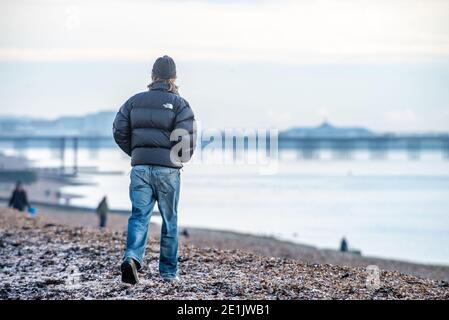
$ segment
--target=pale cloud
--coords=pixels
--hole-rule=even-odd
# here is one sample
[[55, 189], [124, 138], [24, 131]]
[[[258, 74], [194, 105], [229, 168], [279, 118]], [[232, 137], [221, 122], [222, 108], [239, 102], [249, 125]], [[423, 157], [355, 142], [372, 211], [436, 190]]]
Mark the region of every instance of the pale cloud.
[[288, 126], [291, 122], [292, 118], [292, 114], [290, 110], [275, 109], [268, 109], [265, 113], [265, 118], [267, 119], [267, 123], [271, 123], [269, 127], [274, 128], [280, 128]]
[[417, 115], [416, 114], [413, 110], [409, 109], [400, 109], [396, 110], [392, 110], [386, 113], [386, 119], [390, 122], [394, 124], [401, 125], [413, 123], [415, 123], [417, 119]]
[[318, 114], [321, 120], [324, 121], [329, 121], [331, 116], [331, 112], [327, 109], [325, 108], [321, 108], [318, 110]]
[[69, 1], [18, 1], [2, 3], [0, 42], [0, 60], [86, 60], [109, 59], [136, 61], [145, 61], [162, 52], [168, 52], [174, 56], [187, 60], [282, 62], [286, 64], [360, 62], [404, 62], [449, 60], [449, 1], [438, 0], [420, 1], [416, 0], [364, 1], [359, 0], [283, 1], [233, 1], [229, 4], [225, 1], [104, 1], [100, 0], [73, 2]]
[[449, 32], [449, 1], [445, 0], [262, 0], [167, 1], [133, 0], [24, 0], [0, 1], [0, 100], [6, 101], [0, 113], [44, 117], [89, 113], [101, 110], [116, 110], [126, 98], [138, 91], [145, 90], [154, 59], [162, 54], [170, 54], [178, 64], [181, 93], [187, 98], [206, 127], [286, 127], [301, 125], [316, 125], [326, 118], [335, 125], [361, 125], [377, 130], [448, 130]]

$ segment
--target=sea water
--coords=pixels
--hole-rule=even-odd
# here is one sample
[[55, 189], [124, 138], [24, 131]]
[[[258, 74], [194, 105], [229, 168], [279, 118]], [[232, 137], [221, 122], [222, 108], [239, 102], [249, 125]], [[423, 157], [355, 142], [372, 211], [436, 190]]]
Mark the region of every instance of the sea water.
[[[340, 239], [345, 236], [352, 248], [360, 249], [364, 255], [398, 259], [416, 262], [449, 265], [449, 161], [438, 152], [422, 152], [419, 159], [412, 159], [404, 152], [389, 152], [385, 159], [373, 159], [368, 153], [358, 152], [349, 159], [335, 159], [332, 152], [322, 152], [318, 159], [301, 159], [293, 152], [286, 151], [281, 153], [277, 173], [261, 175], [258, 165], [234, 165], [194, 163], [186, 165], [182, 172], [182, 190], [179, 208], [179, 224], [186, 227], [191, 226], [274, 236], [278, 238], [316, 246], [320, 248], [338, 248]], [[130, 209], [128, 188], [130, 165], [129, 158], [118, 149], [79, 149], [79, 166], [97, 166], [99, 170], [110, 171], [121, 170], [123, 175], [95, 175], [81, 176], [95, 184], [63, 187], [63, 192], [82, 195], [70, 203], [74, 205], [95, 207], [104, 195], [108, 196], [110, 207], [120, 209]], [[46, 149], [28, 149], [21, 152], [34, 161], [35, 166], [60, 166], [56, 151]], [[71, 160], [72, 155], [68, 151], [65, 158]]]

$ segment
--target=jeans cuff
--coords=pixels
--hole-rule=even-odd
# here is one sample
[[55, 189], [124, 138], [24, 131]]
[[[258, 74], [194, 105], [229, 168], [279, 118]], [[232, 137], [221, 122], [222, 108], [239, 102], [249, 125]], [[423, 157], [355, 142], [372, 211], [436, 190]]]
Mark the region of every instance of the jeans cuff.
[[135, 256], [136, 255], [129, 254], [125, 254], [123, 258], [123, 260], [126, 260], [128, 258], [132, 258], [136, 263], [139, 271], [142, 267], [142, 261]]
[[177, 277], [177, 274], [172, 274], [160, 273], [160, 277], [165, 278], [173, 279]]

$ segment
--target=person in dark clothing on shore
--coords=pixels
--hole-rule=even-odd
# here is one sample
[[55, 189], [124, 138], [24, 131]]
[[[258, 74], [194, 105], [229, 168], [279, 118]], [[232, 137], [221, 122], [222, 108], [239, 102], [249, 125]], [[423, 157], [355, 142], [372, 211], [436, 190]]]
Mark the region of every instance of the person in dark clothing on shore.
[[344, 236], [341, 240], [340, 245], [340, 251], [343, 252], [348, 252], [349, 250], [348, 242], [347, 241], [345, 237]]
[[16, 184], [15, 188], [13, 191], [9, 201], [9, 207], [20, 211], [24, 211], [25, 208], [30, 208], [30, 204], [29, 204], [26, 191], [23, 189], [22, 184], [19, 180]]
[[105, 195], [99, 204], [96, 210], [96, 212], [99, 218], [99, 227], [101, 228], [105, 228], [106, 226], [107, 221], [107, 217], [109, 209], [106, 196]]

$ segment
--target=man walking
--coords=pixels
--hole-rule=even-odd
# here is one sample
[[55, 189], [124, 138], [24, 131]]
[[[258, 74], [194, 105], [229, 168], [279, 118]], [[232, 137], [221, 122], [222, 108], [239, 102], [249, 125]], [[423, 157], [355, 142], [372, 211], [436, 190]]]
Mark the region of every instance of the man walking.
[[152, 81], [148, 86], [149, 90], [135, 95], [126, 101], [117, 114], [113, 124], [113, 132], [115, 141], [122, 150], [131, 157], [132, 172], [129, 191], [132, 204], [132, 213], [129, 219], [126, 248], [121, 266], [122, 281], [127, 283], [134, 284], [138, 282], [137, 271], [142, 267], [148, 236], [149, 221], [156, 202], [162, 218], [159, 270], [160, 276], [167, 281], [177, 280], [178, 251], [177, 209], [180, 193], [180, 170], [182, 163], [188, 161], [191, 157], [195, 148], [196, 132], [194, 114], [187, 101], [179, 96], [176, 81], [176, 68], [174, 60], [166, 55], [157, 59], [153, 66], [152, 73]]

